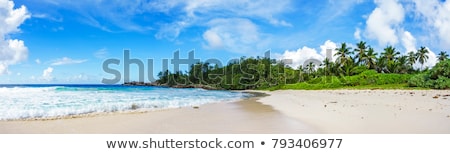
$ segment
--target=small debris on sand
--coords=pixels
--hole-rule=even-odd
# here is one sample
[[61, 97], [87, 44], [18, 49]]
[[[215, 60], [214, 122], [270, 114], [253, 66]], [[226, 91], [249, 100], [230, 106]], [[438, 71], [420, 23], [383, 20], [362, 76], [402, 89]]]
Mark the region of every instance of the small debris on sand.
[[432, 97], [435, 99], [439, 98], [439, 96], [437, 95]]
[[199, 106], [193, 106], [193, 109], [199, 109]]

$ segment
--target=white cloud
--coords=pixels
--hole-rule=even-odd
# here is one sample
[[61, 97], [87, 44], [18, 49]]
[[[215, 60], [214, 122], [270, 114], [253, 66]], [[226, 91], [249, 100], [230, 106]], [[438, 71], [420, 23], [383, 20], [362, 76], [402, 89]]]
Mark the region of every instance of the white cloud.
[[427, 61], [425, 62], [423, 67], [425, 68], [426, 67], [432, 68], [437, 62], [437, 57], [435, 53], [431, 50], [428, 48], [427, 48], [429, 51], [428, 57], [429, 55], [429, 57]]
[[450, 10], [450, 1], [428, 0], [410, 0], [415, 4], [413, 9], [411, 9], [414, 13], [418, 14], [419, 18], [425, 21], [425, 22], [417, 25], [421, 26], [425, 31], [429, 31], [429, 36], [425, 39], [426, 41], [430, 40], [438, 42], [438, 46], [446, 49], [450, 49]]
[[23, 41], [15, 39], [6, 39], [9, 34], [20, 32], [18, 28], [26, 19], [30, 17], [30, 16], [25, 6], [22, 6], [18, 8], [14, 9], [14, 2], [7, 0], [0, 0], [0, 60], [0, 75], [4, 74], [9, 72], [8, 67], [15, 64], [27, 59], [28, 55], [28, 50]]
[[404, 31], [402, 37], [401, 35], [402, 44], [406, 51], [405, 52], [415, 51], [417, 50], [415, 44], [416, 46], [416, 40], [414, 36], [409, 32], [408, 31]]
[[41, 63], [40, 59], [36, 59], [35, 62], [37, 64], [41, 64]]
[[95, 52], [94, 51], [94, 56], [99, 59], [103, 59], [107, 57], [108, 56], [108, 52], [106, 48], [102, 48], [98, 50]]
[[[333, 42], [329, 40], [327, 40], [324, 44], [320, 46], [321, 50], [319, 54], [316, 49], [307, 47], [305, 46], [302, 48], [298, 49], [295, 51], [291, 51], [287, 50], [282, 54], [274, 54], [275, 58], [279, 60], [287, 59], [291, 59], [293, 63], [288, 65], [293, 68], [297, 68], [300, 66], [304, 65], [305, 61], [313, 59], [321, 62], [325, 59], [326, 55], [326, 50], [328, 49], [332, 49], [332, 54], [334, 55], [336, 47], [337, 47], [336, 43]], [[333, 61], [337, 58], [333, 57], [333, 58]]]
[[93, 77], [85, 74], [84, 73], [80, 73], [82, 74], [79, 74], [67, 77], [65, 80], [67, 81], [65, 82], [72, 83], [84, 83], [92, 80]]
[[230, 19], [216, 19], [209, 22], [208, 25], [211, 27], [203, 33], [203, 37], [206, 42], [203, 47], [207, 49], [222, 49], [233, 52], [242, 53], [248, 53], [253, 51], [258, 50], [254, 45], [265, 41], [261, 39], [261, 37], [258, 28], [254, 23], [247, 19], [237, 18]]
[[335, 55], [337, 51], [335, 49], [337, 48], [337, 44], [336, 43], [331, 41], [332, 40], [327, 40], [324, 44], [320, 46], [321, 52], [320, 51], [321, 56], [323, 56], [325, 60], [326, 55], [326, 51], [327, 49], [331, 49], [332, 52], [331, 53], [333, 63], [337, 58], [337, 57], [333, 55]]
[[[291, 10], [291, 0], [275, 1], [253, 0], [255, 1], [243, 0], [216, 0], [212, 1], [208, 0], [187, 1], [179, 0], [162, 0], [156, 1], [150, 3], [147, 8], [154, 11], [167, 12], [178, 12], [177, 16], [178, 20], [170, 23], [161, 24], [161, 28], [155, 36], [158, 38], [165, 38], [171, 40], [175, 40], [185, 28], [193, 26], [205, 26], [204, 23], [209, 23], [209, 21], [216, 20], [222, 18], [242, 18], [263, 21], [275, 26], [292, 26], [292, 24], [284, 20], [279, 18], [282, 14]], [[212, 36], [213, 35], [209, 35], [205, 37]], [[210, 31], [209, 34], [213, 34]]]
[[223, 46], [222, 38], [214, 31], [210, 29], [211, 30], [207, 30], [203, 35], [203, 40], [204, 38], [207, 43], [204, 47], [208, 49], [221, 49]]
[[33, 13], [32, 16], [32, 18], [36, 18], [45, 19], [56, 22], [62, 22], [63, 20], [63, 18], [57, 18], [48, 14]]
[[51, 64], [52, 66], [63, 65], [72, 64], [76, 64], [83, 63], [87, 61], [86, 59], [76, 60], [66, 57], [64, 57], [53, 61]]
[[354, 33], [354, 38], [358, 40], [361, 40], [361, 30], [358, 28], [357, 27]]
[[365, 33], [367, 38], [377, 40], [381, 46], [390, 45], [395, 45], [398, 43], [398, 39], [397, 35], [398, 33], [398, 29], [400, 25], [404, 20], [405, 15], [405, 11], [402, 5], [396, 0], [375, 0], [376, 7], [369, 16], [366, 22], [366, 26]]
[[177, 38], [183, 29], [191, 25], [192, 23], [191, 22], [183, 21], [176, 21], [178, 22], [163, 24], [163, 25], [159, 31], [155, 35], [156, 38], [159, 39], [167, 39], [173, 41]]
[[50, 81], [54, 80], [54, 76], [53, 78], [52, 73], [54, 69], [51, 67], [46, 68], [48, 69], [43, 70], [42, 79], [46, 81]]
[[[438, 60], [436, 55], [432, 50], [427, 47], [425, 48], [430, 52], [427, 54], [429, 58], [427, 60], [423, 65], [423, 66], [422, 68], [422, 63], [421, 65], [417, 59], [416, 63], [412, 66], [416, 69], [425, 69], [426, 67], [431, 68], [436, 64]], [[417, 50], [412, 50], [413, 53], [417, 53]]]

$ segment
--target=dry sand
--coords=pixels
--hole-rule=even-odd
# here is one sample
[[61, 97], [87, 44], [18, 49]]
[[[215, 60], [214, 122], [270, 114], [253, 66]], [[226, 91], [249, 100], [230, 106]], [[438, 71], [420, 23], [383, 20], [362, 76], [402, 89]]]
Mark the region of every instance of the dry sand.
[[261, 98], [252, 98], [234, 103], [221, 103], [204, 105], [196, 109], [191, 107], [139, 113], [114, 113], [99, 115], [49, 120], [7, 121], [0, 121], [0, 133], [199, 133], [203, 134], [210, 133], [321, 133], [450, 133], [450, 96], [450, 91], [422, 90], [325, 90], [315, 91], [293, 90], [281, 90], [283, 91], [263, 92], [271, 95]]
[[444, 90], [440, 91], [436, 90], [325, 90], [315, 91], [293, 90], [282, 90], [284, 91], [265, 92], [271, 95], [260, 99], [264, 104], [272, 106], [286, 115], [298, 119], [322, 133], [450, 133], [450, 90]]

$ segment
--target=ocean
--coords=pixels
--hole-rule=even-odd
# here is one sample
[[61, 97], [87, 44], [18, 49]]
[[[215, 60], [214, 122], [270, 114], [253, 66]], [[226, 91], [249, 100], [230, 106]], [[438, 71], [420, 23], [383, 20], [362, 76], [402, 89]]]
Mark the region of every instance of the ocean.
[[53, 118], [94, 113], [102, 113], [139, 110], [152, 110], [193, 106], [197, 106], [208, 103], [229, 102], [233, 102], [247, 97], [251, 97], [251, 94], [239, 92], [215, 90], [193, 89], [185, 89], [158, 87], [130, 86], [114, 85], [47, 85], [42, 84], [38, 85], [0, 85], [0, 120], [11, 120], [41, 118]]

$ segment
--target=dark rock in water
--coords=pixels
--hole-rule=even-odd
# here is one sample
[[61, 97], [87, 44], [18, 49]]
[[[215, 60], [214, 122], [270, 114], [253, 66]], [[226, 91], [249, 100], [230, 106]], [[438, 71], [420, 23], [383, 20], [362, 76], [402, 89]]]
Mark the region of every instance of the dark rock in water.
[[132, 81], [134, 82], [126, 82], [123, 84], [121, 85], [130, 86], [154, 86], [163, 87], [180, 88], [199, 88], [207, 90], [221, 90], [221, 88], [215, 87], [209, 85], [195, 84], [179, 84], [175, 85], [161, 84], [157, 82], [152, 82], [148, 83], [140, 82]]
[[132, 110], [135, 110], [139, 108], [139, 106], [135, 104], [132, 104], [131, 107]]

